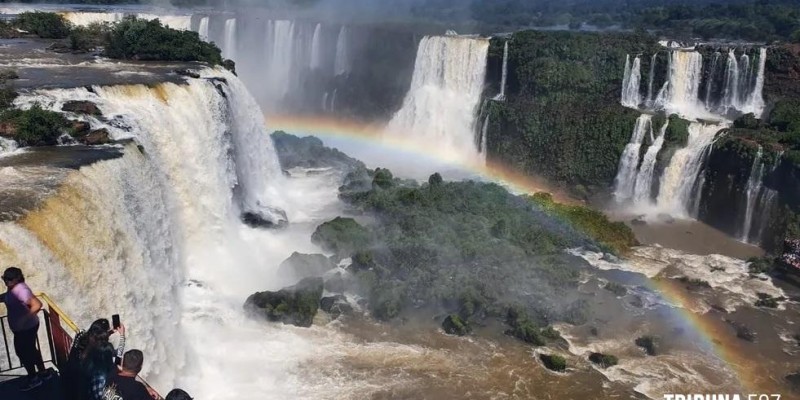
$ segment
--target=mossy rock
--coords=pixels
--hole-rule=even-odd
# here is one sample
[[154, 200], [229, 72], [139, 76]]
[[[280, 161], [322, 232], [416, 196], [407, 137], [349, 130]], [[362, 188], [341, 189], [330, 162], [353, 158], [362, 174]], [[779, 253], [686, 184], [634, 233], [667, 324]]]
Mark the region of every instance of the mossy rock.
[[467, 321], [461, 319], [461, 317], [456, 314], [451, 314], [446, 317], [442, 323], [442, 329], [448, 334], [452, 335], [463, 336], [469, 333], [471, 329]]
[[318, 245], [327, 251], [331, 251], [341, 257], [348, 257], [355, 251], [365, 248], [370, 243], [370, 238], [368, 230], [357, 223], [354, 219], [349, 218], [338, 217], [330, 221], [324, 223], [317, 227], [311, 238], [313, 243]]
[[647, 355], [652, 356], [658, 355], [660, 351], [659, 340], [657, 337], [651, 336], [644, 336], [636, 339], [635, 344], [640, 347], [643, 348]]
[[665, 133], [664, 142], [667, 147], [678, 148], [682, 148], [686, 146], [688, 142], [689, 130], [688, 132], [689, 121], [685, 120], [674, 114], [669, 116], [669, 123]]
[[618, 297], [626, 296], [627, 292], [627, 288], [625, 286], [615, 282], [608, 282], [604, 287], [604, 289], [609, 291], [611, 292]]
[[323, 278], [308, 278], [300, 281], [297, 285], [285, 288], [275, 292], [268, 291], [256, 293], [247, 298], [244, 307], [251, 315], [264, 317], [269, 321], [295, 325], [301, 327], [307, 327], [311, 326], [318, 309], [323, 291]]
[[593, 352], [589, 355], [589, 359], [591, 362], [600, 366], [603, 368], [607, 368], [618, 364], [618, 359], [616, 356]]
[[540, 354], [539, 357], [545, 367], [551, 370], [558, 372], [562, 372], [566, 370], [566, 361], [563, 357], [558, 355], [554, 355]]

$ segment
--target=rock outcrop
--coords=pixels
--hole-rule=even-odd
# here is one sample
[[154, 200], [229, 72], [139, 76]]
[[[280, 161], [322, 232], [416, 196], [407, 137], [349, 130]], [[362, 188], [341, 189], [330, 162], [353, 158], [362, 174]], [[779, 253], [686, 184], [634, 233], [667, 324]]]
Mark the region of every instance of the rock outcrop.
[[318, 310], [323, 290], [323, 280], [319, 278], [308, 278], [300, 281], [297, 285], [285, 288], [275, 292], [268, 291], [255, 293], [246, 300], [244, 307], [251, 315], [265, 318], [269, 321], [295, 325], [301, 327], [308, 327], [312, 325], [313, 319]]
[[337, 266], [327, 257], [321, 254], [302, 254], [295, 251], [290, 257], [285, 260], [279, 265], [278, 272], [279, 276], [295, 280], [299, 280], [311, 277], [320, 277], [328, 271]]

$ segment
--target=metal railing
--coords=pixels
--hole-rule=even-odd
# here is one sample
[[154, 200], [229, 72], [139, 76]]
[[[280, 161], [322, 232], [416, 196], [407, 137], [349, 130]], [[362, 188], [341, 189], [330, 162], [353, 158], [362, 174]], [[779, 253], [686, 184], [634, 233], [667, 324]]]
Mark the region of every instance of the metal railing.
[[[61, 370], [66, 364], [74, 335], [80, 331], [76, 325], [46, 293], [40, 293], [36, 295], [43, 303], [40, 325], [44, 324], [47, 347], [42, 349], [41, 332], [37, 340], [37, 346], [42, 354], [43, 361], [54, 365]], [[4, 346], [0, 366], [0, 374], [8, 374], [24, 368], [12, 353], [12, 337], [8, 323], [8, 317], [4, 314], [0, 319], [0, 330]]]

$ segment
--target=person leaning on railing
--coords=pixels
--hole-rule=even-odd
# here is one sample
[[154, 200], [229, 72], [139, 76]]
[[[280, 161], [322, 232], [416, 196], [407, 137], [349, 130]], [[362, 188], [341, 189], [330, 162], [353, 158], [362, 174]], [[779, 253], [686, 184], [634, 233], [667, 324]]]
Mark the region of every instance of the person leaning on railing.
[[23, 365], [28, 375], [28, 383], [20, 389], [25, 392], [41, 385], [43, 381], [54, 376], [45, 366], [40, 352], [36, 345], [38, 336], [39, 322], [38, 312], [42, 309], [42, 304], [27, 285], [22, 271], [14, 266], [5, 270], [2, 276], [3, 281], [7, 287], [7, 291], [4, 300], [7, 309], [9, 326], [14, 335], [14, 342], [15, 352]]

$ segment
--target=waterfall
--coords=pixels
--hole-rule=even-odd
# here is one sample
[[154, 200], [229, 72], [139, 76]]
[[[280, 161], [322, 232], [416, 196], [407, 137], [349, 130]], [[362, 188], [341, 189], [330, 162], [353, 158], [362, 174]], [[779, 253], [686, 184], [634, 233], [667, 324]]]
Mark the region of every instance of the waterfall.
[[648, 92], [646, 102], [647, 107], [652, 107], [653, 103], [653, 87], [654, 83], [655, 67], [658, 53], [654, 53], [651, 58], [650, 68], [648, 78]]
[[125, 14], [120, 12], [65, 12], [61, 14], [64, 18], [75, 26], [87, 26], [94, 23], [114, 23], [122, 20], [125, 16]]
[[670, 52], [668, 78], [658, 95], [655, 104], [656, 108], [663, 110], [669, 115], [675, 113], [691, 119], [705, 115], [704, 111], [699, 102], [699, 89], [702, 76], [702, 57], [700, 53], [693, 51], [674, 50]]
[[748, 98], [747, 102], [744, 106], [742, 112], [747, 113], [753, 113], [758, 119], [763, 115], [765, 104], [763, 97], [764, 78], [765, 72], [765, 67], [767, 56], [767, 47], [763, 47], [759, 49], [758, 68], [756, 74], [755, 82]]
[[199, 24], [198, 33], [201, 39], [205, 41], [209, 41], [209, 19], [210, 19], [207, 15], [206, 17], [202, 17]]
[[335, 76], [343, 75], [350, 71], [350, 56], [348, 40], [349, 31], [346, 26], [342, 26], [339, 32], [336, 45], [335, 68]]
[[224, 32], [223, 58], [230, 59], [236, 61], [237, 49], [236, 22], [236, 18], [230, 18], [225, 21]]
[[266, 27], [267, 47], [267, 63], [265, 72], [269, 90], [269, 95], [273, 102], [278, 102], [284, 99], [292, 90], [296, 71], [294, 67], [295, 39], [295, 29], [293, 21], [285, 20], [279, 20], [275, 21], [268, 21]]
[[387, 126], [387, 134], [414, 141], [416, 145], [429, 147], [434, 144], [442, 152], [442, 156], [451, 160], [459, 160], [480, 161], [474, 140], [476, 108], [479, 104], [484, 83], [489, 40], [454, 36], [425, 36], [419, 45], [410, 89], [404, 100], [402, 107], [394, 116]]
[[191, 15], [160, 15], [145, 13], [138, 13], [136, 18], [147, 20], [152, 20], [157, 19], [165, 26], [178, 30], [191, 30]]
[[[128, 348], [142, 348], [148, 360], [145, 377], [163, 393], [174, 386], [186, 386], [191, 393], [221, 399], [257, 398], [268, 392], [283, 398], [299, 398], [298, 380], [286, 370], [312, 356], [314, 346], [293, 330], [248, 319], [240, 306], [248, 295], [258, 290], [275, 289], [275, 266], [291, 252], [280, 243], [297, 242], [297, 235], [284, 237], [275, 232], [250, 229], [239, 221], [243, 207], [288, 204], [293, 202], [272, 198], [285, 185], [260, 111], [237, 77], [225, 70], [201, 70], [201, 77], [183, 84], [135, 85], [51, 90], [23, 95], [19, 102], [23, 107], [38, 102], [51, 109], [59, 110], [66, 100], [88, 100], [96, 103], [106, 118], [83, 117], [95, 128], [106, 128], [115, 139], [131, 137], [139, 144], [126, 145], [122, 158], [99, 162], [70, 173], [55, 194], [18, 221], [0, 223], [0, 259], [20, 266], [28, 273], [32, 287], [50, 293], [83, 328], [96, 318], [120, 312], [128, 330]], [[251, 369], [250, 360], [270, 354], [277, 357], [274, 363]], [[245, 397], [239, 388], [251, 388], [256, 384], [257, 394]], [[51, 172], [43, 170], [41, 179], [50, 179]]]
[[751, 235], [752, 221], [755, 208], [757, 204], [757, 197], [761, 194], [763, 173], [764, 173], [764, 165], [762, 161], [763, 148], [759, 145], [757, 152], [752, 165], [750, 175], [747, 183], [745, 197], [746, 195], [746, 206], [743, 224], [739, 235], [739, 239], [744, 242], [748, 242]]
[[338, 90], [338, 88], [335, 88], [333, 92], [331, 97], [329, 111], [331, 112], [335, 112], [336, 108], [336, 101]]
[[740, 100], [739, 85], [740, 81], [739, 74], [739, 65], [733, 49], [730, 49], [728, 55], [725, 76], [725, 86], [723, 94], [723, 99], [722, 103], [725, 108], [730, 109], [738, 109], [740, 106]]
[[321, 28], [321, 24], [318, 23], [315, 28], [312, 39], [310, 68], [313, 70], [317, 70], [321, 68], [322, 63], [322, 59]]
[[16, 150], [17, 146], [17, 144], [15, 141], [1, 137], [0, 138], [0, 155]]
[[675, 152], [661, 178], [661, 183], [657, 201], [658, 209], [678, 216], [689, 217], [691, 204], [696, 181], [704, 162], [705, 156], [717, 133], [726, 126], [718, 124], [705, 124], [697, 122], [691, 122], [688, 129], [689, 134], [687, 145]]
[[487, 114], [482, 125], [480, 141], [479, 146], [479, 151], [483, 157], [483, 161], [485, 162], [487, 157], [488, 129], [490, 120], [490, 116]]
[[[666, 132], [669, 124], [669, 119], [666, 119], [663, 125], [660, 129], [658, 137], [652, 143], [648, 148], [643, 158], [642, 163], [636, 178], [633, 194], [633, 198], [634, 204], [641, 205], [648, 205], [651, 201], [651, 197], [657, 157], [663, 146]], [[651, 138], [652, 136], [652, 128], [651, 130]]]
[[636, 57], [631, 65], [631, 63], [629, 54], [626, 58], [626, 62], [624, 75], [621, 101], [622, 105], [631, 108], [637, 108], [641, 102], [641, 97], [639, 92], [641, 76], [640, 72], [641, 64], [641, 60], [639, 56]]
[[505, 92], [507, 80], [508, 64], [509, 44], [507, 40], [504, 45], [504, 52], [502, 66], [502, 72], [500, 93], [494, 97], [494, 100], [501, 101], [505, 100]]
[[707, 80], [705, 99], [704, 103], [705, 103], [707, 109], [711, 110], [713, 109], [711, 96], [715, 80], [718, 63], [720, 56], [720, 52], [715, 52], [708, 76], [708, 82]]
[[614, 196], [616, 201], [620, 203], [632, 197], [637, 175], [637, 168], [639, 164], [640, 148], [645, 135], [648, 131], [652, 132], [652, 116], [648, 114], [641, 114], [637, 119], [630, 141], [626, 146], [621, 157], [614, 185]]

